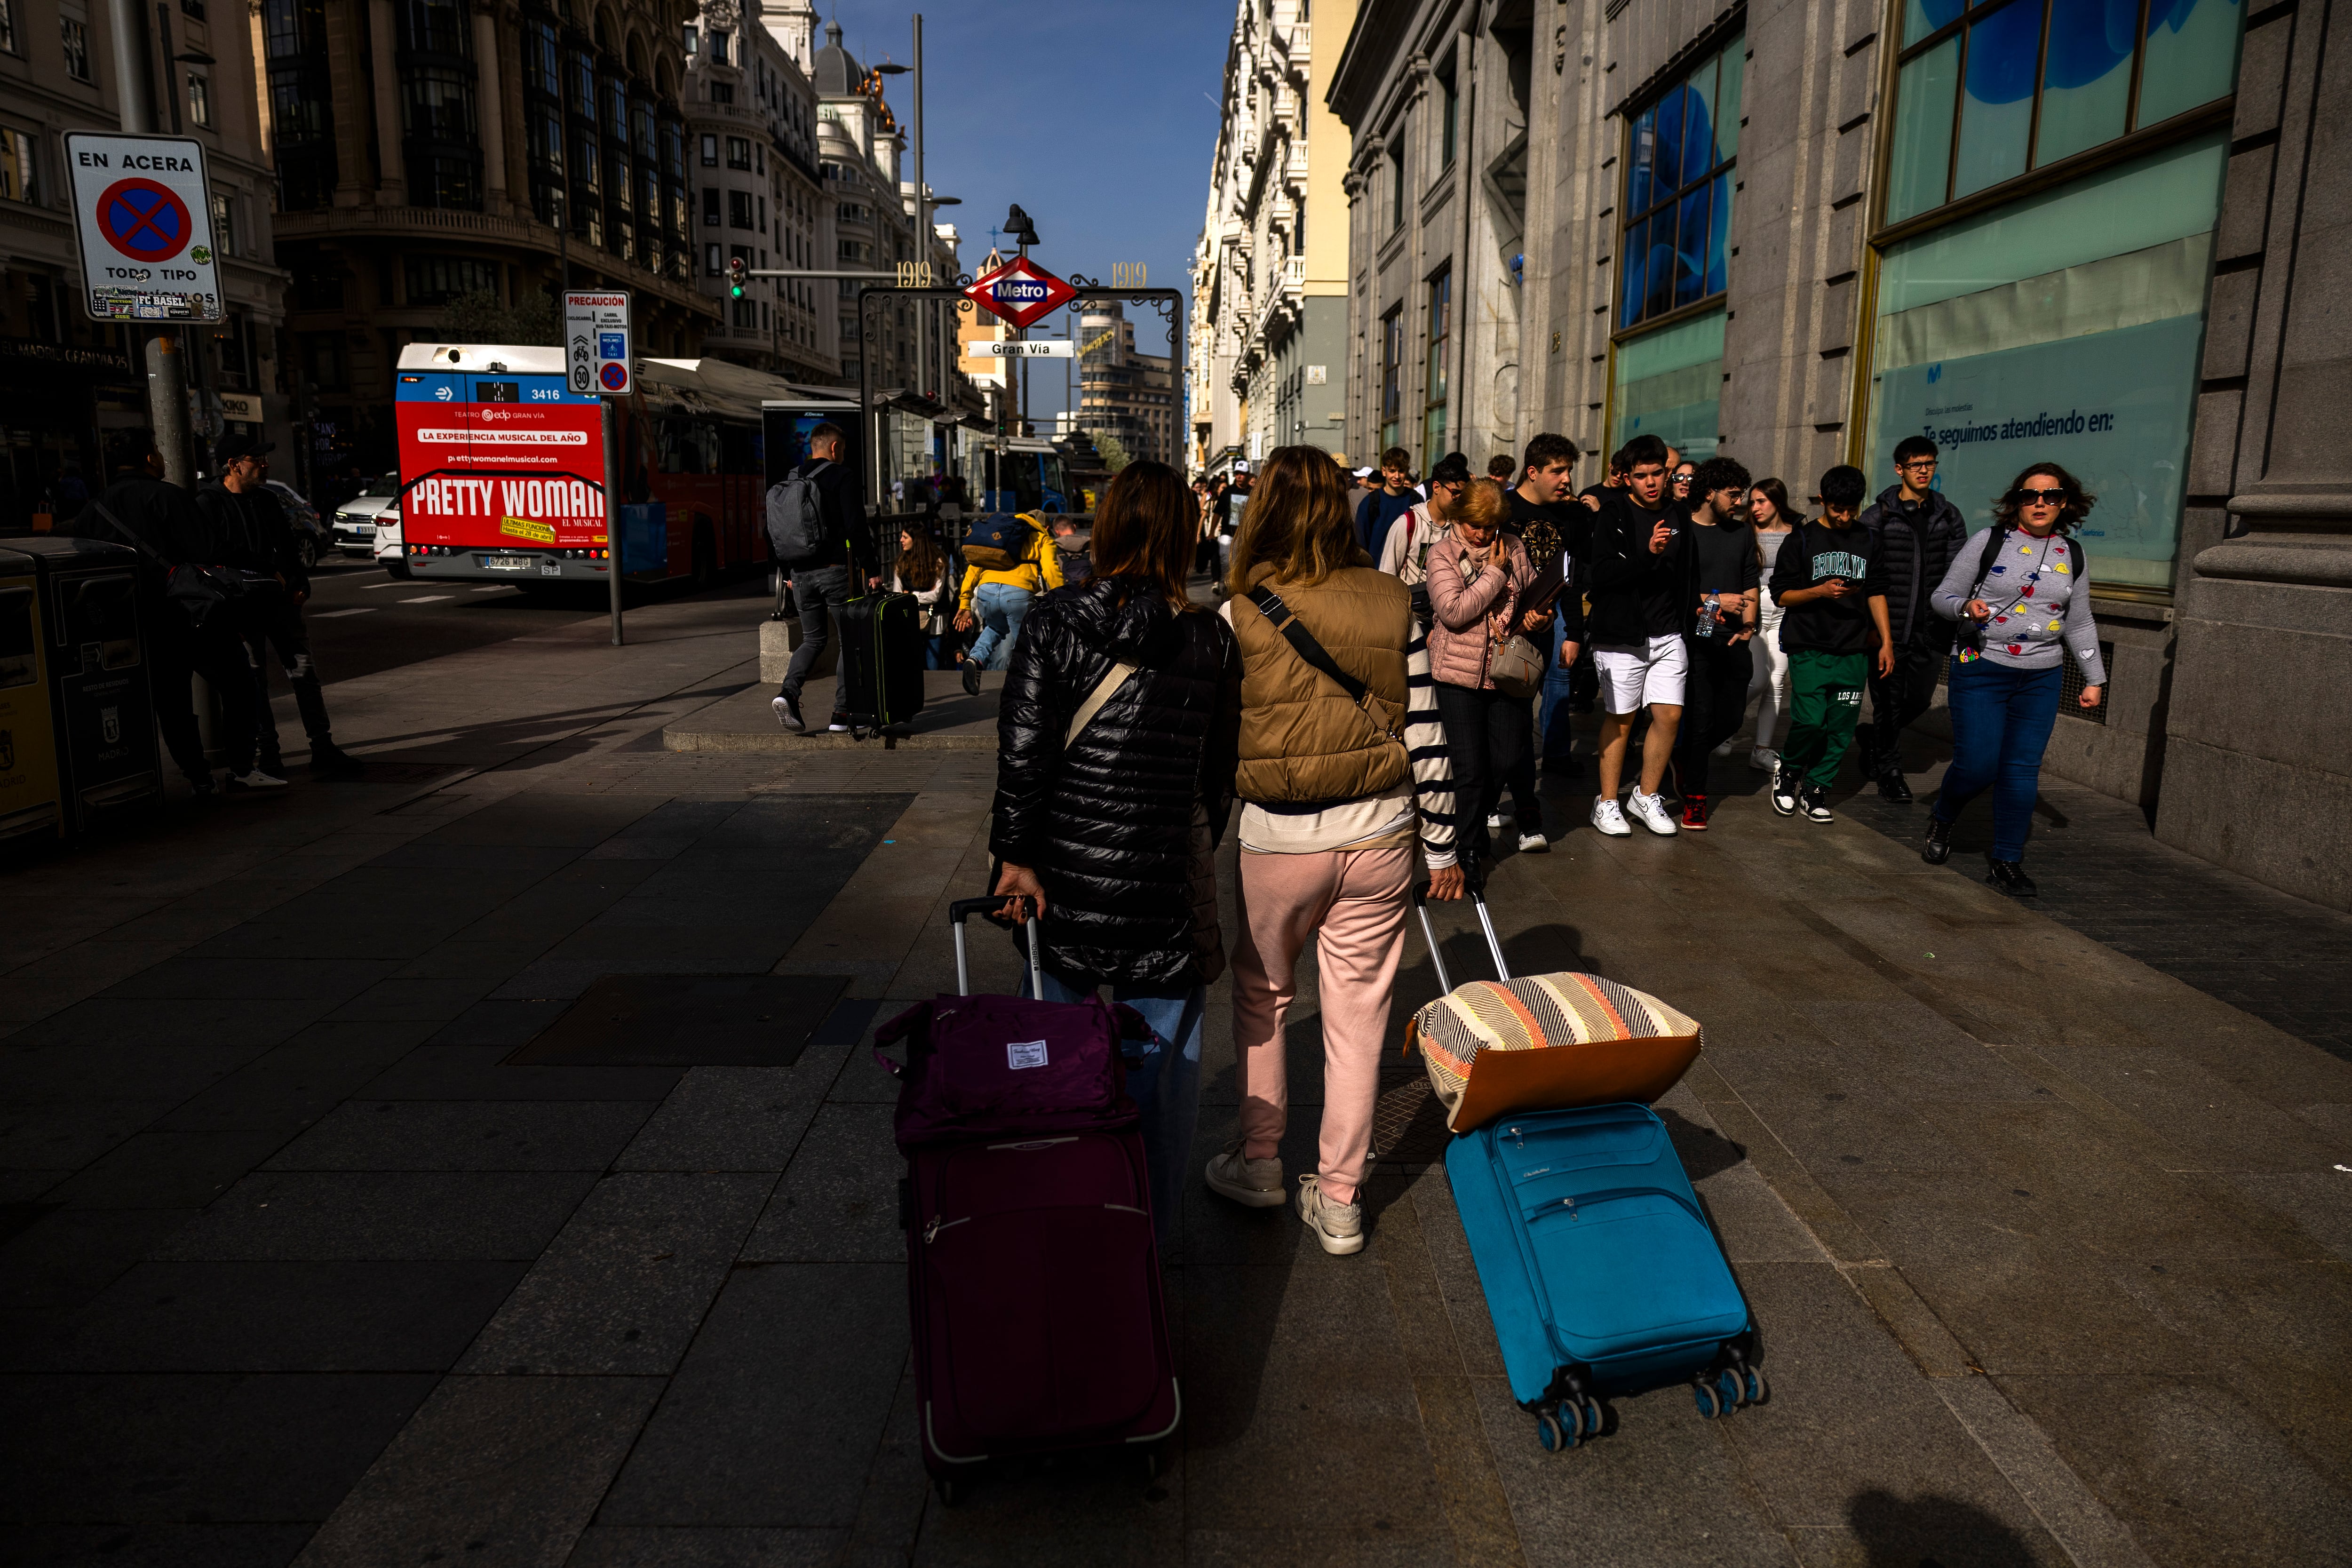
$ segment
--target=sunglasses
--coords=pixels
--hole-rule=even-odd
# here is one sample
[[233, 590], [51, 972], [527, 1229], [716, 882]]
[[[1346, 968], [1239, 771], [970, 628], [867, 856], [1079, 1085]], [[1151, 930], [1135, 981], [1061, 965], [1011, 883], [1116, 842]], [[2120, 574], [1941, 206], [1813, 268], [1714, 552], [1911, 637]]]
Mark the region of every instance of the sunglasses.
[[2062, 507], [2066, 501], [2066, 492], [2061, 488], [2043, 489], [2022, 489], [2013, 492], [2012, 500], [2021, 504], [2041, 504]]

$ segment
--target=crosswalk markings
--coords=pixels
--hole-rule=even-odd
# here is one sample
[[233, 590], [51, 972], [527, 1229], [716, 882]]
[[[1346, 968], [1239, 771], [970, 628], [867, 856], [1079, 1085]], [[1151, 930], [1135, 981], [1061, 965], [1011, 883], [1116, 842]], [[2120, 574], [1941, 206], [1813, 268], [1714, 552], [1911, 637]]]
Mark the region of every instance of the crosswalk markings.
[[449, 595], [432, 595], [414, 598], [404, 599], [397, 603], [404, 605], [415, 605], [436, 602], [447, 599], [453, 596]]
[[410, 588], [414, 584], [405, 581], [393, 580], [380, 583], [362, 584], [362, 591], [376, 591], [393, 588]]
[[322, 620], [373, 612], [378, 606], [370, 605], [323, 612], [311, 615], [308, 618], [313, 620]]
[[476, 588], [470, 591], [476, 594], [485, 594], [509, 591], [515, 585], [509, 584], [502, 584]]

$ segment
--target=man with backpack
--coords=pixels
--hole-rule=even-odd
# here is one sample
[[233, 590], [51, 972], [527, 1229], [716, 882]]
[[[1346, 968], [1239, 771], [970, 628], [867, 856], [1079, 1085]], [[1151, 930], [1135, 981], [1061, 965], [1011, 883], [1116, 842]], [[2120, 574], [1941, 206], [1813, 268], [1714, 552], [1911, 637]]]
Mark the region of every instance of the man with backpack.
[[1933, 700], [1938, 679], [1951, 655], [1952, 627], [1930, 605], [1929, 598], [1967, 539], [1966, 522], [1956, 505], [1932, 486], [1939, 454], [1934, 441], [1916, 434], [1896, 444], [1893, 459], [1898, 481], [1861, 515], [1861, 524], [1875, 538], [1886, 577], [1894, 669], [1870, 679], [1873, 722], [1857, 728], [1855, 738], [1862, 769], [1887, 800], [1906, 804], [1914, 799], [1903, 772], [1900, 745], [1901, 731], [1925, 714]]
[[[799, 703], [805, 679], [831, 642], [835, 612], [861, 588], [879, 587], [880, 579], [860, 565], [856, 547], [865, 535], [866, 518], [856, 473], [843, 460], [845, 431], [829, 420], [810, 430], [807, 459], [767, 493], [767, 528], [772, 554], [790, 580], [803, 634], [772, 705], [783, 728], [797, 734], [807, 729]], [[829, 732], [846, 732], [851, 726], [838, 682]]]
[[1006, 668], [1033, 597], [1066, 584], [1062, 555], [1035, 514], [998, 515], [976, 521], [964, 543], [965, 572], [960, 587], [957, 628], [967, 633], [978, 627], [980, 632], [963, 660], [961, 680], [967, 694], [978, 696], [983, 668]]

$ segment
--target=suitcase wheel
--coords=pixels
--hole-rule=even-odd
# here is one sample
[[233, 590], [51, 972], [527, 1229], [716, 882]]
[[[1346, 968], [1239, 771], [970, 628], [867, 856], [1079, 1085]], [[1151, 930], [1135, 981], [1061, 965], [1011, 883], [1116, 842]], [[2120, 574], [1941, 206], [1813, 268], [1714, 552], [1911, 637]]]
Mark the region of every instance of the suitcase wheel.
[[1586, 1440], [1602, 1434], [1605, 1413], [1599, 1400], [1588, 1394], [1580, 1394], [1579, 1398], [1584, 1419], [1582, 1436]]
[[1751, 1405], [1760, 1405], [1768, 1401], [1769, 1394], [1769, 1386], [1760, 1367], [1746, 1366], [1745, 1370], [1748, 1382], [1748, 1403]]
[[1695, 1400], [1702, 1418], [1713, 1419], [1724, 1413], [1726, 1408], [1713, 1384], [1703, 1377], [1694, 1377], [1693, 1384]]
[[1727, 1412], [1748, 1402], [1748, 1390], [1744, 1378], [1745, 1367], [1734, 1366], [1726, 1368], [1718, 1373], [1715, 1381], [1723, 1399], [1724, 1407]]
[[1572, 1425], [1565, 1426], [1553, 1409], [1537, 1412], [1538, 1442], [1546, 1451], [1554, 1452], [1575, 1446], [1578, 1440], [1577, 1431], [1581, 1425], [1580, 1419], [1571, 1415]]

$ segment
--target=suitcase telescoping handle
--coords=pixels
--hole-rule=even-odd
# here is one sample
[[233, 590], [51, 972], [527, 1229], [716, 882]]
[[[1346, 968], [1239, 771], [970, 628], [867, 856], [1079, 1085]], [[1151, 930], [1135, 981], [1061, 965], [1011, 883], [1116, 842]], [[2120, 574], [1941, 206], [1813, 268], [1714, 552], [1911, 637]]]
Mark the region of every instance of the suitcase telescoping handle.
[[[970, 984], [964, 925], [967, 918], [973, 914], [992, 914], [1004, 904], [1006, 894], [954, 900], [950, 905], [950, 915], [955, 943], [958, 995], [970, 994]], [[1041, 951], [1038, 920], [1032, 910], [1027, 918], [1027, 948], [1032, 997], [1043, 1000]]]
[[[1481, 924], [1499, 979], [1507, 981], [1512, 978], [1483, 894], [1483, 879], [1474, 868], [1465, 878], [1465, 889]], [[1429, 947], [1442, 992], [1454, 990], [1428, 913], [1429, 882], [1418, 881], [1412, 886], [1412, 896], [1418, 920]]]

